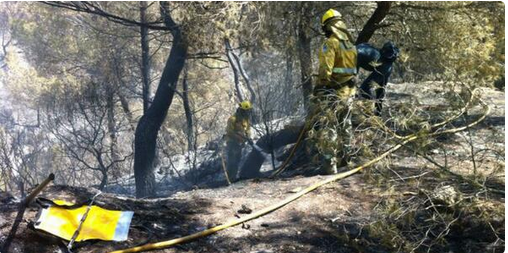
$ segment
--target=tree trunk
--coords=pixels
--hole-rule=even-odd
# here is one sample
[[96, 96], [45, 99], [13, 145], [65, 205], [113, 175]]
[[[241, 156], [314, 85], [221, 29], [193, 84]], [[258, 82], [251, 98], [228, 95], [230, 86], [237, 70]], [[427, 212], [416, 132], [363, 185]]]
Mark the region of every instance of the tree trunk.
[[97, 160], [98, 164], [98, 170], [101, 172], [102, 176], [101, 182], [99, 186], [98, 190], [103, 191], [108, 181], [108, 167], [105, 166], [104, 161], [102, 156], [102, 152], [96, 149], [94, 149], [94, 154]]
[[389, 12], [391, 6], [391, 2], [377, 2], [377, 7], [376, 9], [370, 18], [364, 26], [362, 30], [359, 34], [357, 39], [355, 43], [357, 45], [359, 44], [368, 42], [373, 35], [376, 30], [381, 27], [379, 25], [387, 15]]
[[293, 100], [290, 91], [294, 89], [293, 86], [294, 85], [293, 80], [293, 56], [294, 52], [292, 47], [288, 46], [286, 50], [286, 63], [285, 84], [285, 91], [287, 91], [283, 93], [284, 108], [283, 111], [284, 115], [289, 115], [294, 112], [293, 104]]
[[135, 136], [135, 147], [134, 170], [136, 185], [136, 195], [138, 198], [147, 197], [152, 197], [156, 195], [154, 169], [153, 164], [155, 156], [157, 136], [161, 126], [165, 119], [169, 108], [172, 102], [179, 76], [184, 65], [187, 55], [187, 44], [183, 39], [180, 27], [175, 24], [170, 15], [168, 2], [161, 2], [161, 10], [166, 27], [170, 28], [173, 36], [173, 44], [165, 66], [152, 104], [141, 118], [136, 129]]
[[309, 99], [312, 92], [312, 82], [311, 78], [312, 72], [312, 65], [311, 38], [308, 33], [308, 28], [310, 25], [311, 20], [306, 15], [308, 11], [307, 3], [303, 3], [300, 9], [300, 16], [298, 24], [298, 47], [300, 66], [302, 87], [304, 103], [304, 108], [307, 110], [309, 107]]
[[126, 87], [127, 85], [123, 80], [123, 75], [121, 66], [121, 62], [118, 57], [114, 57], [113, 60], [113, 64], [114, 80], [116, 88], [116, 92], [115, 93], [118, 97], [120, 101], [121, 105], [122, 108], [128, 121], [129, 125], [131, 127], [131, 131], [135, 129], [134, 121], [133, 118], [132, 113], [129, 107], [129, 103], [124, 92], [125, 89], [119, 87]]
[[236, 95], [238, 102], [243, 101], [244, 99], [243, 93], [240, 86], [239, 78], [238, 69], [233, 59], [232, 54], [232, 49], [228, 38], [225, 38], [224, 42], [225, 44], [226, 51], [226, 55], [231, 66], [233, 71]]
[[184, 72], [184, 78], [182, 84], [183, 88], [182, 97], [183, 104], [186, 118], [187, 126], [187, 130], [186, 135], [187, 133], [188, 151], [195, 150], [195, 146], [193, 126], [193, 116], [192, 111], [190, 106], [189, 95], [189, 90], [187, 81], [188, 81], [187, 69], [185, 69]]
[[[142, 57], [141, 67], [143, 86], [142, 92], [143, 106], [143, 112], [146, 113], [148, 108], [150, 104], [150, 66], [149, 45], [148, 32], [148, 28], [144, 26], [140, 26]], [[146, 16], [147, 2], [141, 0], [140, 5], [140, 19], [142, 23], [147, 23]]]
[[117, 139], [115, 115], [114, 111], [115, 107], [114, 98], [114, 92], [113, 87], [110, 86], [108, 81], [109, 88], [106, 95], [107, 117], [107, 126], [109, 135], [110, 143], [110, 147], [109, 147], [111, 155], [111, 161], [112, 166], [110, 168], [115, 178], [119, 177], [120, 173], [119, 168], [116, 163], [120, 160], [120, 156], [118, 152], [117, 143]]
[[102, 177], [101, 182], [98, 188], [99, 191], [103, 191], [108, 181], [108, 178], [107, 171], [101, 171]]
[[134, 130], [135, 129], [134, 122], [132, 114], [130, 110], [129, 104], [127, 100], [120, 89], [118, 90], [117, 90], [116, 94], [118, 97], [120, 101], [121, 106], [123, 111], [124, 112], [128, 122], [131, 129], [132, 130]]
[[256, 99], [255, 93], [250, 82], [250, 80], [245, 71], [241, 62], [240, 58], [231, 50], [230, 52], [231, 54], [234, 58], [236, 62], [238, 68], [243, 78], [247, 88], [249, 91], [251, 95], [250, 98], [250, 102], [254, 104]]

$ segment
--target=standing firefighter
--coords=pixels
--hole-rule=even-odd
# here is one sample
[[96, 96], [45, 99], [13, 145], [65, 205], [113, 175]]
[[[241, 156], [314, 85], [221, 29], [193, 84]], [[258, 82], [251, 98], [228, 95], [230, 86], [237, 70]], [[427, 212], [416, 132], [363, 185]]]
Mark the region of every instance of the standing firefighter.
[[236, 181], [238, 169], [241, 158], [242, 150], [246, 142], [252, 142], [250, 138], [250, 116], [252, 108], [250, 101], [244, 101], [240, 103], [238, 108], [235, 114], [228, 119], [226, 133], [227, 167], [227, 172], [228, 176], [231, 181]]
[[308, 139], [313, 157], [313, 161], [325, 174], [334, 174], [338, 172], [338, 168], [348, 165], [351, 146], [352, 131], [351, 118], [351, 105], [355, 90], [354, 78], [357, 72], [357, 52], [347, 28], [338, 11], [331, 9], [322, 16], [322, 27], [327, 38], [320, 49], [319, 54], [319, 80], [314, 88], [309, 115], [309, 119], [313, 126], [308, 133]]

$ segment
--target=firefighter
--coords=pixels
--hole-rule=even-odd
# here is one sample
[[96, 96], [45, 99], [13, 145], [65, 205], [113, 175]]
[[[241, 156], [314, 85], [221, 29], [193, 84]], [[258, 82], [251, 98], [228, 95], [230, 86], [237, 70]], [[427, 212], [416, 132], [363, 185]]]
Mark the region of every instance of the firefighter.
[[355, 90], [355, 78], [357, 71], [357, 52], [351, 36], [339, 12], [330, 8], [323, 16], [321, 22], [326, 38], [319, 51], [319, 67], [318, 80], [314, 88], [311, 98], [311, 107], [308, 119], [312, 125], [307, 136], [313, 162], [326, 174], [336, 174], [339, 168], [348, 165], [351, 146], [352, 131], [351, 118], [351, 105]]
[[252, 108], [250, 101], [246, 100], [244, 101], [240, 102], [235, 114], [228, 119], [226, 133], [226, 143], [227, 159], [226, 168], [230, 181], [232, 182], [236, 181], [237, 177], [238, 168], [241, 160], [242, 150], [246, 142], [252, 143], [250, 136], [251, 132], [250, 127], [250, 119]]

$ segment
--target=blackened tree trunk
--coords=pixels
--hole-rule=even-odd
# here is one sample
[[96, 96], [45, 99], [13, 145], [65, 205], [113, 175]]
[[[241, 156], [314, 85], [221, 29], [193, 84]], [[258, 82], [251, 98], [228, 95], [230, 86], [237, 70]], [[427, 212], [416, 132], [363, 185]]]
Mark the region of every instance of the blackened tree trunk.
[[187, 67], [184, 71], [184, 76], [182, 84], [183, 91], [182, 94], [182, 99], [187, 125], [187, 130], [186, 135], [187, 133], [188, 150], [195, 150], [194, 132], [193, 129], [193, 115], [190, 103], [189, 96], [188, 78], [187, 71]]
[[368, 42], [373, 35], [376, 30], [381, 27], [380, 24], [382, 22], [389, 12], [391, 6], [391, 2], [377, 2], [377, 8], [364, 26], [362, 30], [359, 34], [355, 44], [359, 44]]
[[[93, 150], [94, 150], [93, 154], [94, 154], [98, 163], [98, 167], [97, 169], [101, 172], [102, 176], [101, 182], [99, 186], [98, 190], [103, 191], [108, 181], [108, 171], [110, 167], [111, 166], [106, 166], [103, 159], [103, 152], [99, 150], [94, 148]], [[114, 165], [113, 161], [110, 165]]]
[[[142, 57], [141, 67], [143, 87], [142, 91], [143, 107], [143, 112], [146, 113], [150, 103], [150, 64], [149, 47], [148, 28], [145, 26], [140, 26]], [[143, 24], [147, 22], [146, 16], [147, 2], [141, 0], [140, 5], [140, 19]]]
[[173, 44], [152, 103], [146, 112], [141, 118], [138, 123], [135, 134], [135, 147], [134, 170], [136, 185], [136, 195], [138, 198], [147, 197], [152, 197], [156, 195], [156, 188], [153, 164], [156, 151], [156, 144], [157, 136], [161, 126], [165, 119], [169, 108], [172, 102], [179, 76], [184, 65], [187, 54], [187, 45], [183, 38], [180, 27], [176, 25], [171, 16], [168, 2], [161, 2], [161, 12], [164, 18], [165, 25], [170, 29], [173, 36]]
[[100, 184], [98, 188], [98, 190], [103, 191], [108, 181], [108, 177], [107, 170], [101, 170], [102, 178]]
[[311, 78], [312, 72], [312, 63], [311, 38], [308, 32], [311, 20], [307, 15], [308, 13], [308, 3], [303, 3], [299, 11], [300, 13], [297, 31], [298, 31], [298, 48], [300, 65], [301, 77], [302, 88], [303, 92], [304, 104], [305, 109], [307, 110], [309, 106], [309, 99], [312, 92], [312, 82]]
[[[293, 47], [289, 46], [288, 46], [286, 50], [286, 62], [285, 83], [285, 89], [286, 91], [290, 91], [292, 90], [294, 85], [293, 80], [293, 53], [294, 55]], [[283, 94], [283, 98], [284, 104], [283, 111], [284, 115], [289, 115], [294, 112], [293, 103], [289, 103], [293, 101], [291, 97], [291, 93], [289, 92], [284, 92]]]

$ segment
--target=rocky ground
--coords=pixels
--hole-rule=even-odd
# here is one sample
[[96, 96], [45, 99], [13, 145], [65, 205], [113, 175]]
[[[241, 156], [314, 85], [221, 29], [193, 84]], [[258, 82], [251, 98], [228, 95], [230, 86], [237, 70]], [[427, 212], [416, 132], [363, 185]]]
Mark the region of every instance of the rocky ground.
[[[156, 252], [379, 252], [504, 252], [504, 146], [505, 114], [504, 93], [490, 89], [484, 89], [482, 95], [493, 110], [484, 122], [463, 132], [438, 138], [422, 155], [409, 148], [400, 150], [381, 163], [353, 176], [324, 186], [276, 211], [259, 218], [192, 242]], [[112, 209], [131, 210], [135, 212], [128, 241], [122, 242], [86, 242], [77, 245], [73, 252], [107, 252], [137, 245], [180, 237], [245, 216], [249, 210], [255, 211], [277, 202], [314, 183], [325, 179], [330, 176], [303, 176], [293, 171], [278, 179], [249, 180], [218, 188], [203, 188], [187, 191], [165, 192], [169, 197], [156, 199], [138, 200], [121, 195], [104, 193], [97, 198], [97, 204]], [[26, 212], [10, 252], [64, 252], [64, 242], [32, 230], [28, 227], [28, 222], [34, 219], [38, 208], [32, 206]], [[413, 84], [399, 84], [390, 86], [388, 97], [389, 110], [396, 110], [398, 104], [411, 103], [443, 110], [443, 102], [436, 98], [440, 91], [440, 85], [420, 84], [416, 90]], [[79, 202], [95, 195], [95, 190], [62, 186], [50, 186], [42, 193], [42, 197]], [[5, 239], [16, 214], [16, 203], [4, 194], [0, 198], [0, 243]], [[475, 107], [463, 121], [475, 119], [481, 112], [480, 107]], [[453, 124], [458, 126], [462, 123], [458, 120]]]

